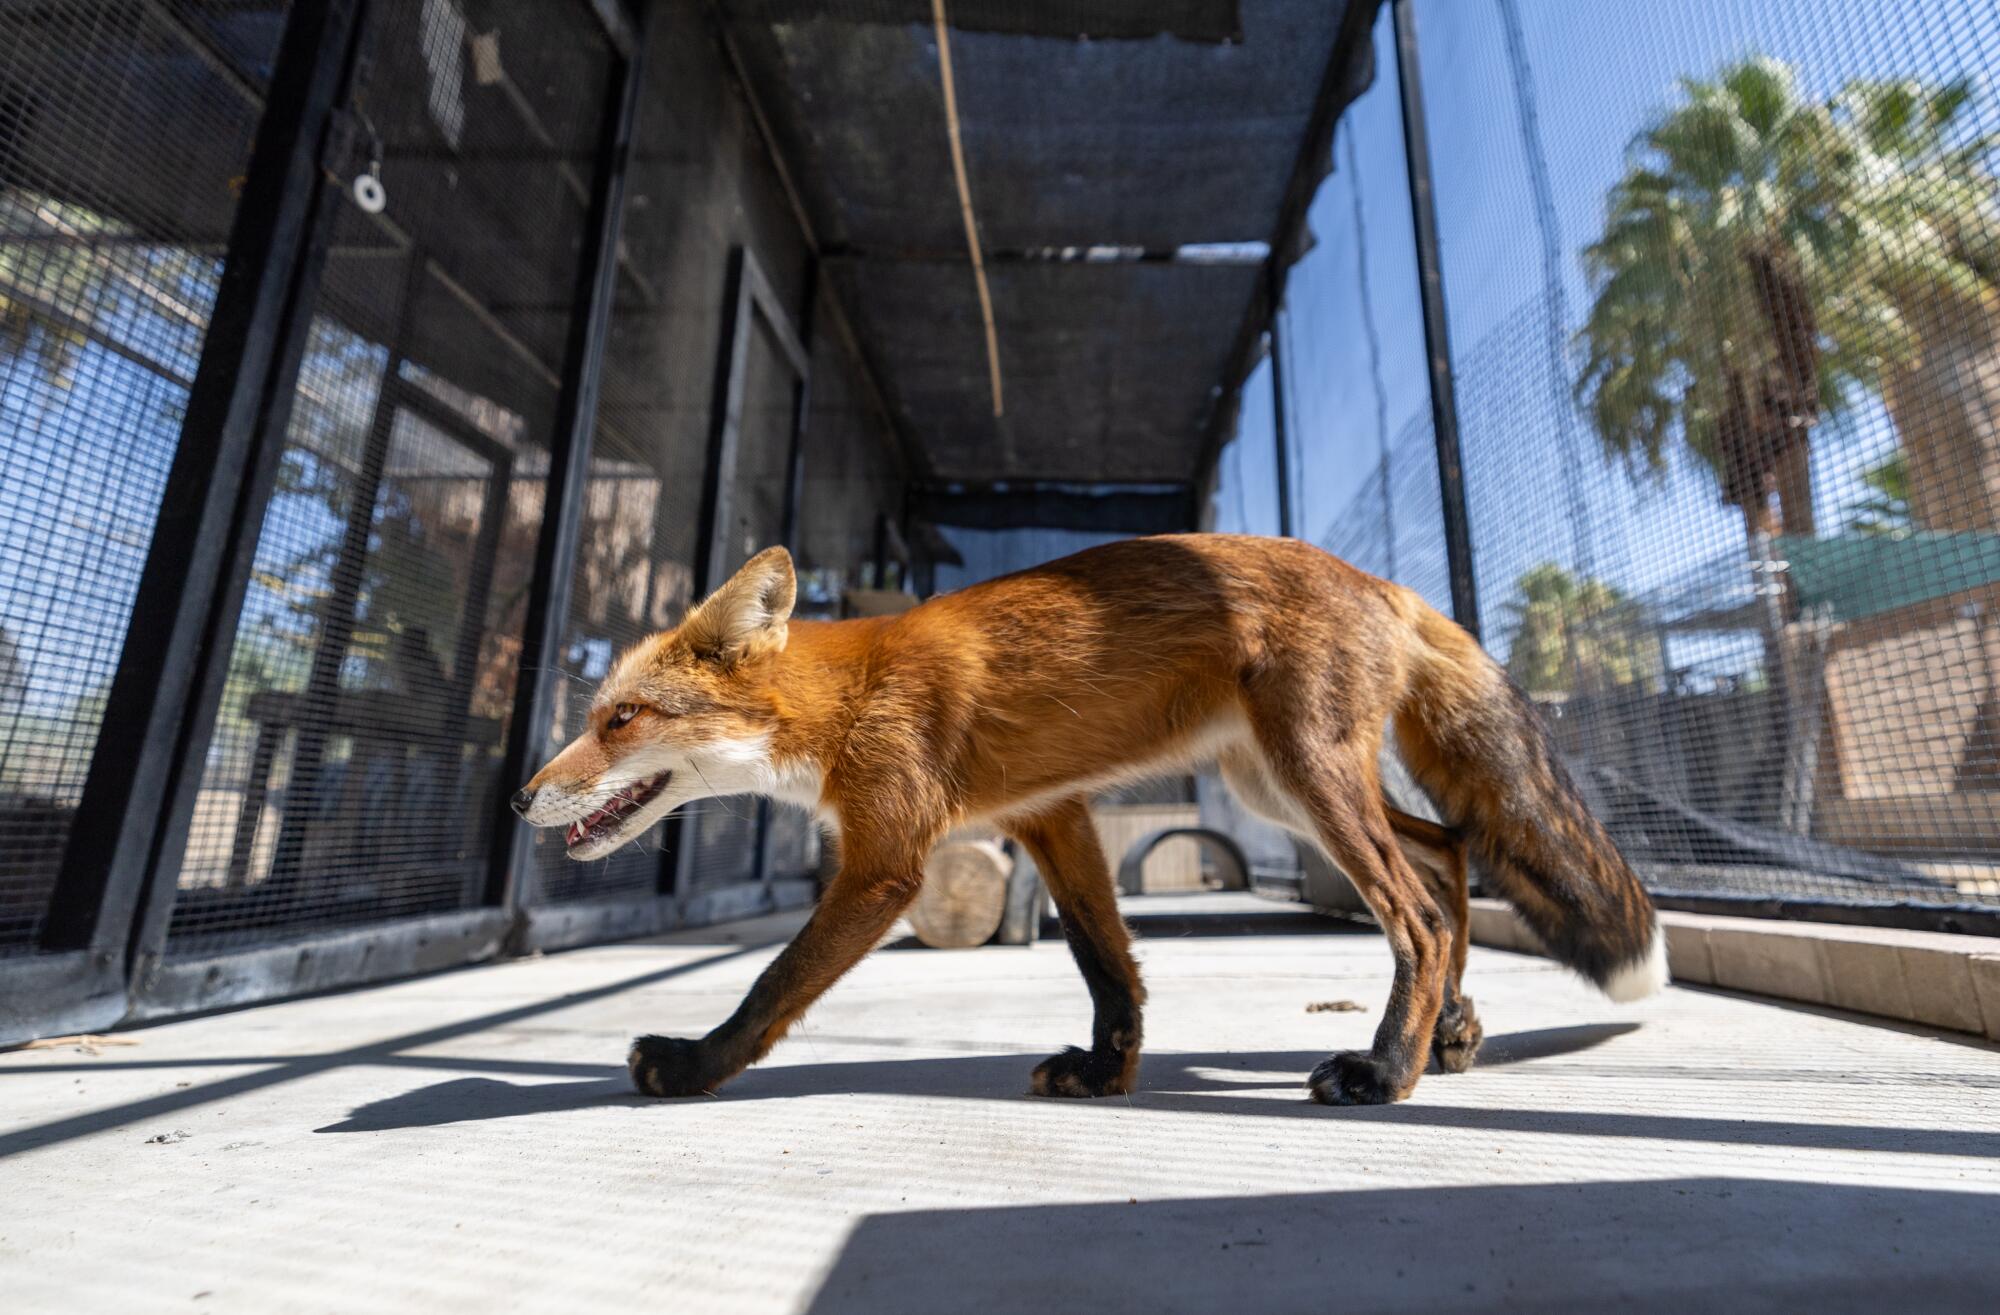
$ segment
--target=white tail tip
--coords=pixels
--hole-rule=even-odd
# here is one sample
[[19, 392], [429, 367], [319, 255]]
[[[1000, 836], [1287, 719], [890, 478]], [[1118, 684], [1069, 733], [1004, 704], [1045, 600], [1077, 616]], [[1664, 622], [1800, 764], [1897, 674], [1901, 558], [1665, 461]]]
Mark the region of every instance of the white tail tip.
[[1656, 922], [1650, 946], [1644, 955], [1616, 969], [1601, 986], [1608, 998], [1621, 1003], [1635, 1001], [1654, 994], [1670, 981], [1666, 945], [1663, 930]]

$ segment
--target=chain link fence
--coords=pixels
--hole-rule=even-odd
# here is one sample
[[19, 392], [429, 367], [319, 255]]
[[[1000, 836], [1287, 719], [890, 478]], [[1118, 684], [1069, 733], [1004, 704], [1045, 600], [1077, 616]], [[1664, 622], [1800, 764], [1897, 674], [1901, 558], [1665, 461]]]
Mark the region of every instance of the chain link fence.
[[[1611, 7], [1570, 0], [1418, 0], [1417, 18], [1482, 638], [1544, 711], [1584, 790], [1657, 891], [1853, 902], [2000, 905], [2000, 175], [2000, 12], [1987, 7], [1691, 1]], [[1377, 30], [1378, 84], [1341, 122], [1332, 176], [1311, 211], [1317, 246], [1294, 271], [1275, 339], [1285, 358], [1296, 532], [1449, 606], [1390, 17]], [[1246, 402], [1244, 430], [1222, 470], [1214, 517], [1223, 528], [1276, 529], [1271, 421]]]

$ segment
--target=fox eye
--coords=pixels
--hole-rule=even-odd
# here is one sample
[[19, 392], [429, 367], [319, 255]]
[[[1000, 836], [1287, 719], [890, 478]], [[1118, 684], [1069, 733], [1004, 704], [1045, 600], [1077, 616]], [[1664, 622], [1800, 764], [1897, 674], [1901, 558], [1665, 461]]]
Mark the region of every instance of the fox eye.
[[631, 721], [639, 709], [636, 704], [628, 703], [618, 704], [607, 723], [607, 729], [616, 729], [625, 725]]

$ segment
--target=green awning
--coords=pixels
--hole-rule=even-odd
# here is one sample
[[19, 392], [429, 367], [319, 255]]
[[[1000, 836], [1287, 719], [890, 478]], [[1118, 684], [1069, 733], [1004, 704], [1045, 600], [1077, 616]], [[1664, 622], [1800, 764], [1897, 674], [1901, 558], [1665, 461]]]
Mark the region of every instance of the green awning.
[[1787, 561], [1790, 578], [1802, 607], [1827, 607], [1838, 620], [1855, 620], [2000, 581], [2000, 534], [1984, 532], [1913, 532], [1903, 535], [1850, 535], [1822, 538], [1780, 536], [1776, 541], [1777, 552]]

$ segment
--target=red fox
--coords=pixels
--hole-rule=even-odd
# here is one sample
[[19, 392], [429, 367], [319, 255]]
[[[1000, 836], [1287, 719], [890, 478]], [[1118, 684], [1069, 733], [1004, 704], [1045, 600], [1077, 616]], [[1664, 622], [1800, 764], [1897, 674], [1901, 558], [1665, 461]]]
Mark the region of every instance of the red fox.
[[[1212, 760], [1245, 804], [1317, 845], [1350, 877], [1379, 921], [1395, 957], [1393, 985], [1370, 1050], [1333, 1053], [1309, 1075], [1310, 1096], [1331, 1105], [1388, 1103], [1409, 1095], [1431, 1056], [1448, 1072], [1471, 1065], [1482, 1030], [1460, 986], [1467, 937], [1466, 858], [1469, 853], [1558, 958], [1622, 1001], [1648, 994], [1666, 981], [1664, 945], [1649, 897], [1567, 778], [1533, 708], [1470, 636], [1410, 592], [1296, 540], [1193, 534], [1125, 540], [931, 599], [897, 616], [833, 622], [791, 621], [796, 575], [784, 548], [762, 551], [680, 623], [625, 652], [600, 687], [585, 729], [512, 799], [532, 825], [565, 827], [569, 855], [586, 860], [612, 852], [691, 799], [751, 791], [812, 808], [836, 839], [841, 864], [810, 919], [729, 1019], [701, 1039], [638, 1038], [627, 1063], [640, 1092], [675, 1097], [710, 1091], [765, 1055], [810, 1005], [883, 937], [918, 892], [927, 851], [952, 826], [985, 820], [1026, 847], [1046, 880], [1095, 1009], [1091, 1044], [1046, 1059], [1031, 1074], [1033, 1094], [1096, 1097], [1135, 1089], [1144, 992], [1087, 806], [1095, 791]], [[1388, 808], [1377, 775], [1384, 725], [1445, 822], [1442, 827]]]

